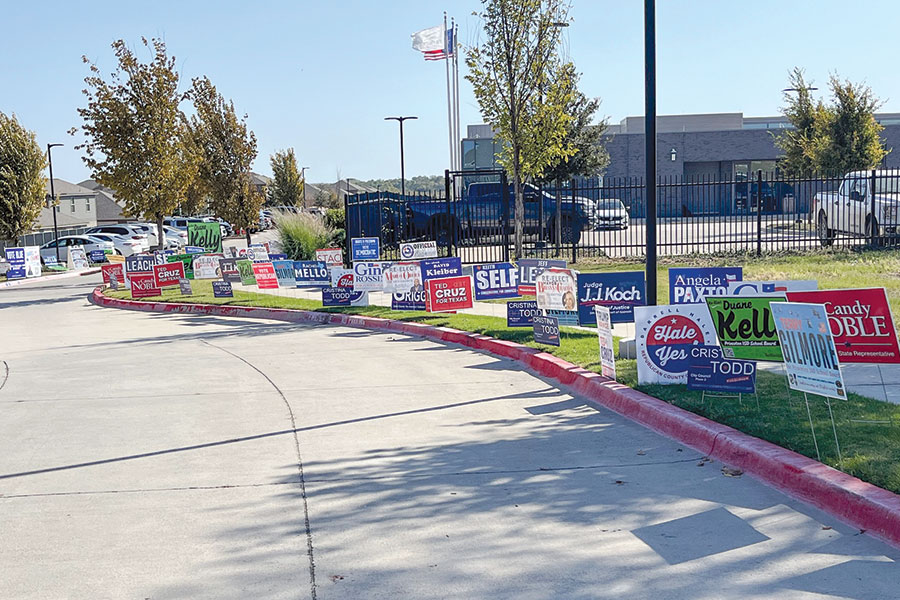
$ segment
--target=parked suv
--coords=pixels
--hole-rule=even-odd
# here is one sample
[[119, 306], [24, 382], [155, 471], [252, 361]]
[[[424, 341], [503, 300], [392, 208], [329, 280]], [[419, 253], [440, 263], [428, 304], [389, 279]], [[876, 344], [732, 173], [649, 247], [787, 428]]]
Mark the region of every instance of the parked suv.
[[87, 230], [85, 234], [98, 233], [108, 233], [118, 235], [135, 240], [140, 241], [142, 245], [142, 251], [149, 251], [151, 246], [149, 236], [140, 229], [131, 225], [123, 224], [117, 224], [113, 225], [103, 225], [94, 227]]

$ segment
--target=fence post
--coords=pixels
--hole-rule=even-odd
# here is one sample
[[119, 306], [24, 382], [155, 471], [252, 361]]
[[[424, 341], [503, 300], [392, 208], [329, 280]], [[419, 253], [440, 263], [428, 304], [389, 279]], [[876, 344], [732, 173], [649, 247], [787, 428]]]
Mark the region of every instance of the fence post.
[[757, 256], [761, 256], [762, 246], [762, 170], [760, 169], [757, 173], [757, 191], [756, 195], [757, 209]]
[[561, 230], [560, 226], [562, 221], [561, 202], [561, 179], [556, 179], [556, 204], [554, 234], [554, 240], [556, 248], [556, 256], [561, 256]]
[[573, 178], [570, 183], [571, 189], [571, 213], [570, 220], [572, 231], [572, 264], [577, 263], [577, 241], [580, 236], [580, 228], [578, 232], [575, 231], [576, 226], [580, 227], [580, 219], [576, 219], [575, 198], [575, 181]]
[[869, 242], [870, 246], [875, 247], [878, 231], [876, 213], [875, 180], [876, 182], [876, 170], [872, 169], [871, 173], [869, 189], [871, 196], [871, 207], [870, 218], [871, 222], [870, 233], [870, 238]]
[[508, 181], [504, 170], [500, 175], [502, 206], [501, 212], [502, 228], [503, 252], [504, 262], [509, 262], [510, 258], [509, 249], [509, 236], [510, 196], [509, 194]]
[[452, 256], [452, 236], [451, 201], [450, 197], [451, 195], [451, 188], [450, 173], [449, 169], [445, 169], [445, 195], [446, 217], [445, 222], [448, 229], [446, 236], [447, 240], [447, 255], [448, 257]]

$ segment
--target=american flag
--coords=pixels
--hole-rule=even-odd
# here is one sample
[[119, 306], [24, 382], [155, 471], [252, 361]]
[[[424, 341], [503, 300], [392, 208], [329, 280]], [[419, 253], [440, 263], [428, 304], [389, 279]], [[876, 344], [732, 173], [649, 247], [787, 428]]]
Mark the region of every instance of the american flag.
[[452, 57], [454, 52], [455, 44], [453, 29], [446, 29], [442, 24], [413, 34], [413, 48], [422, 52], [424, 59], [428, 61], [443, 60]]

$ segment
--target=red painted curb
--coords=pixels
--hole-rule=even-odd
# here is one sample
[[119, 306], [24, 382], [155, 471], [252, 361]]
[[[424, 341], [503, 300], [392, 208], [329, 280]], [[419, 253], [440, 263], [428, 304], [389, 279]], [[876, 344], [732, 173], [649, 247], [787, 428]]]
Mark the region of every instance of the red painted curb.
[[249, 317], [295, 322], [329, 323], [344, 326], [397, 332], [458, 344], [515, 360], [541, 375], [555, 379], [596, 404], [612, 410], [632, 420], [720, 461], [739, 468], [788, 495], [808, 503], [900, 549], [900, 496], [839, 471], [812, 459], [679, 408], [538, 350], [512, 342], [494, 339], [487, 336], [446, 328], [373, 317], [299, 310], [120, 300], [103, 295], [101, 285], [93, 291], [90, 299], [95, 305], [139, 311]]

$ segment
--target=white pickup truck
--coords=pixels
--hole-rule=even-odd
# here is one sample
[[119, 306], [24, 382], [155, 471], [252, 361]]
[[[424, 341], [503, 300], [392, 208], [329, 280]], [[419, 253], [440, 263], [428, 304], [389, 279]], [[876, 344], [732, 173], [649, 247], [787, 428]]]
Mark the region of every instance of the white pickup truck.
[[872, 171], [857, 171], [846, 174], [837, 192], [820, 192], [815, 195], [811, 212], [815, 219], [817, 234], [822, 245], [829, 246], [833, 243], [837, 232], [874, 238], [879, 243], [886, 237], [898, 236], [898, 206], [900, 206], [900, 170], [876, 170], [874, 174], [874, 217], [873, 219]]

